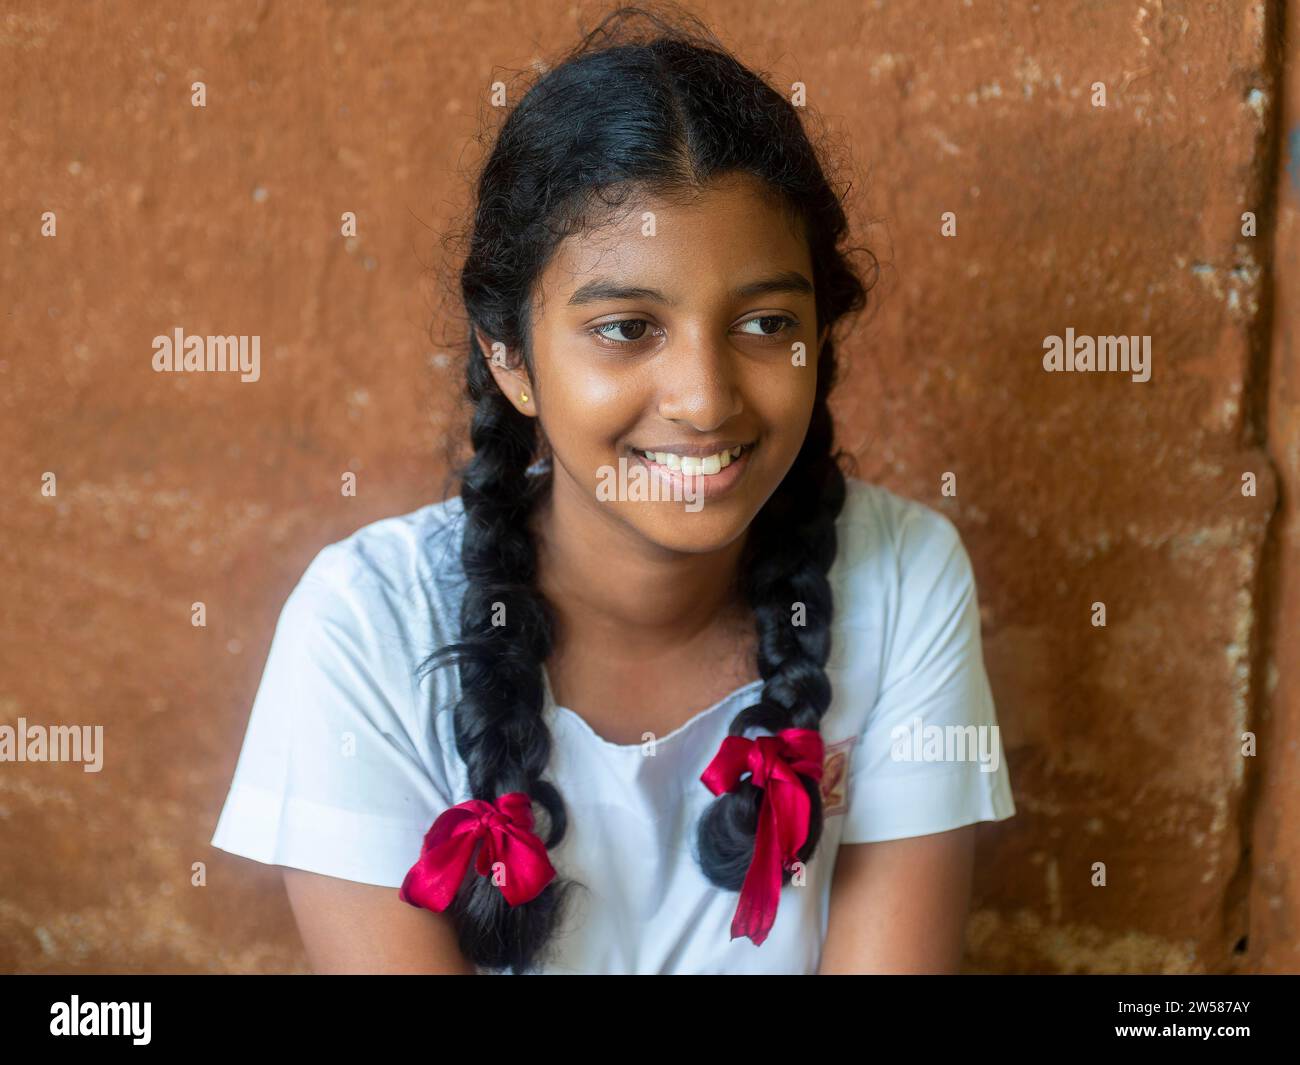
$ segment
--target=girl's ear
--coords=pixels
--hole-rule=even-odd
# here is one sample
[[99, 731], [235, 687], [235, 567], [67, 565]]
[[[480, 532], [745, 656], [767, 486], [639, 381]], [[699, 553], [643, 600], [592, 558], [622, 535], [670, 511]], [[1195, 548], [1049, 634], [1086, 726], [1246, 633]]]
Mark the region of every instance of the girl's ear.
[[480, 349], [501, 391], [519, 412], [531, 417], [536, 417], [536, 408], [531, 385], [525, 372], [522, 360], [517, 360], [512, 352], [502, 343], [489, 340], [480, 328], [475, 327], [474, 332]]

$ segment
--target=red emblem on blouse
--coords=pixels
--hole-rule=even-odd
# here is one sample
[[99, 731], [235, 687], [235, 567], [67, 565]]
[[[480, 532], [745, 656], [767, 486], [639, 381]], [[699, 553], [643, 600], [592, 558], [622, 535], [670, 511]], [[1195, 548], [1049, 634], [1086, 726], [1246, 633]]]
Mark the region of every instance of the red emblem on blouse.
[[855, 739], [851, 737], [826, 747], [821, 782], [821, 794], [823, 806], [823, 817], [843, 813], [847, 810], [847, 787], [849, 758]]

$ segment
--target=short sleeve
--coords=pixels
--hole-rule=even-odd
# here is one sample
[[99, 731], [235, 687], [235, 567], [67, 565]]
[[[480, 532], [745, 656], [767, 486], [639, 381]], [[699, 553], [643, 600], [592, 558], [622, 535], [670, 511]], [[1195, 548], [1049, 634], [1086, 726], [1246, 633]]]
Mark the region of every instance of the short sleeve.
[[977, 594], [971, 562], [955, 526], [945, 516], [918, 503], [909, 503], [898, 526], [898, 595], [879, 692], [849, 761], [848, 803], [841, 843], [861, 843], [938, 833], [975, 822], [1004, 820], [1016, 814], [996, 713], [983, 659]]
[[417, 725], [418, 689], [400, 601], [340, 545], [331, 545], [318, 555], [284, 604], [276, 627], [232, 782], [211, 845], [264, 863], [287, 866], [364, 883], [398, 887], [419, 856], [423, 836], [438, 814], [453, 804], [439, 757], [431, 757]]

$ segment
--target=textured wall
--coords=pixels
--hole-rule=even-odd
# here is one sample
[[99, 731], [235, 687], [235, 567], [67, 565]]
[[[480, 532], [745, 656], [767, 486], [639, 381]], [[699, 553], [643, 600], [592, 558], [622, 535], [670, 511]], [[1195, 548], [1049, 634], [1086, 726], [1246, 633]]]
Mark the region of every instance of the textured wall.
[[1269, 453], [1278, 472], [1281, 504], [1266, 549], [1261, 615], [1265, 637], [1260, 644], [1262, 668], [1257, 681], [1264, 694], [1257, 703], [1257, 728], [1266, 739], [1259, 768], [1248, 788], [1251, 819], [1249, 884], [1250, 944], [1246, 963], [1251, 971], [1300, 973], [1300, 640], [1300, 512], [1295, 503], [1300, 490], [1300, 298], [1300, 3], [1287, 4], [1287, 48], [1276, 148], [1276, 225], [1271, 317], [1260, 323], [1264, 356], [1258, 361], [1269, 386], [1253, 390], [1254, 401], [1260, 404]]
[[[860, 237], [886, 261], [878, 312], [843, 346], [850, 368], [835, 405], [861, 474], [945, 510], [961, 528], [977, 569], [989, 663], [1020, 816], [985, 828], [968, 946], [971, 971], [1300, 971], [1299, 696], [1293, 630], [1300, 597], [1300, 536], [1291, 496], [1300, 485], [1300, 353], [1292, 337], [1300, 323], [1300, 84], [1291, 47], [1288, 114], [1281, 113], [1280, 7], [1253, 3], [727, 3], [695, 7], [780, 88], [800, 80], [842, 147]], [[104, 767], [0, 763], [0, 969], [29, 972], [306, 970], [277, 872], [208, 848], [280, 605], [314, 552], [367, 522], [442, 497], [445, 451], [460, 430], [457, 324], [439, 303], [437, 280], [450, 261], [440, 237], [459, 221], [490, 82], [574, 41], [574, 11], [557, 3], [210, 4], [143, 15], [144, 7], [64, 2], [0, 13], [0, 196], [1, 614], [0, 723], [103, 724]], [[261, 336], [261, 376], [154, 373], [152, 338], [180, 327], [187, 333]], [[1152, 378], [1043, 371], [1043, 338], [1070, 328], [1084, 335], [1150, 335]], [[1259, 756], [1241, 757], [1245, 730], [1258, 734]], [[357, 236], [340, 236], [342, 212], [356, 212]], [[207, 83], [207, 107], [191, 106], [193, 81]], [[1242, 236], [1242, 212], [1258, 214], [1258, 236]], [[357, 473], [357, 496], [340, 495], [344, 472]], [[1107, 887], [1092, 886], [1092, 863], [1106, 863]], [[942, 213], [956, 213], [956, 236], [941, 235]], [[192, 863], [206, 862], [206, 886], [193, 886]]]

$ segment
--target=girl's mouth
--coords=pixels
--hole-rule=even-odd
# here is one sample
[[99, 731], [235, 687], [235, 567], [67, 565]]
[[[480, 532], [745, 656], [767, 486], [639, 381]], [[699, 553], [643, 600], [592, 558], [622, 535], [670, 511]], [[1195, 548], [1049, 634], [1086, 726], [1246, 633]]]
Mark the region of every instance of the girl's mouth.
[[662, 479], [667, 487], [711, 499], [728, 491], [742, 478], [750, 464], [750, 455], [757, 443], [751, 443], [703, 457], [684, 456], [669, 452], [649, 452], [634, 448], [630, 449], [633, 458], [652, 472], [652, 476]]

